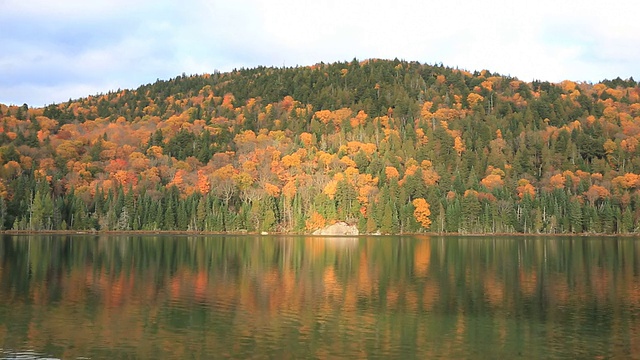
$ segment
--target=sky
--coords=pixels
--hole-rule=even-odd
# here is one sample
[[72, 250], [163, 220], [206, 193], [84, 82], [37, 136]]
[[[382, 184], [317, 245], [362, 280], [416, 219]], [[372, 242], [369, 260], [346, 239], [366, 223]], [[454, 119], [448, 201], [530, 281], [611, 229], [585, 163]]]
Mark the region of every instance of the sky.
[[527, 81], [538, 80], [557, 82], [564, 80], [595, 82], [618, 77], [640, 79], [640, 4], [635, 0], [618, 0], [614, 2], [599, 0], [539, 0], [535, 1], [487, 0], [410, 1], [346, 0], [309, 1], [305, 0], [181, 0], [0, 0], [0, 103], [37, 107], [121, 89], [129, 89], [184, 74], [198, 74], [259, 66], [304, 66], [324, 62], [362, 60], [372, 58], [397, 59], [449, 66], [472, 71], [485, 69]]

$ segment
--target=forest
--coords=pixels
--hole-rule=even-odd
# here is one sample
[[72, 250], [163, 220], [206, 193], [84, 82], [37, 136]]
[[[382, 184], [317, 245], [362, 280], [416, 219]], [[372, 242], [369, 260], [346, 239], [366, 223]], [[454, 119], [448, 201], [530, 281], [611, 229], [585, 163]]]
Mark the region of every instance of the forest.
[[486, 70], [472, 72], [451, 67], [396, 60], [356, 61], [293, 67], [261, 67], [197, 75], [184, 75], [127, 90], [120, 90], [42, 107], [0, 105], [0, 230], [33, 230], [249, 232], [308, 233], [340, 220], [357, 226], [363, 234], [440, 233], [586, 233], [627, 234], [640, 232], [640, 85], [633, 78], [604, 80], [596, 84], [566, 80], [560, 83], [526, 82]]

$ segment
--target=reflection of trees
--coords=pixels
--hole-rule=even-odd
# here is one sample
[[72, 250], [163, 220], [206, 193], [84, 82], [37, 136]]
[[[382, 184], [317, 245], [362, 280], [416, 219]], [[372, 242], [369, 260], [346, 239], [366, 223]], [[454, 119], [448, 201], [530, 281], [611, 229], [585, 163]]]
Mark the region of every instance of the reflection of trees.
[[[631, 240], [607, 238], [390, 238], [246, 237], [224, 236], [207, 238], [158, 236], [118, 237], [84, 236], [64, 237], [4, 237], [0, 245], [0, 334], [9, 348], [25, 340], [30, 347], [68, 358], [80, 356], [111, 357], [206, 357], [226, 349], [226, 355], [261, 351], [277, 358], [274, 348], [288, 349], [292, 356], [312, 353], [321, 358], [342, 354], [393, 354], [400, 349], [413, 349], [426, 356], [466, 357], [476, 347], [509, 355], [522, 348], [537, 333], [550, 345], [573, 330], [579, 336], [601, 339], [628, 339], [624, 346], [638, 350], [640, 327], [631, 315], [640, 308], [638, 244]], [[566, 354], [581, 353], [598, 354], [598, 342], [565, 344]]]

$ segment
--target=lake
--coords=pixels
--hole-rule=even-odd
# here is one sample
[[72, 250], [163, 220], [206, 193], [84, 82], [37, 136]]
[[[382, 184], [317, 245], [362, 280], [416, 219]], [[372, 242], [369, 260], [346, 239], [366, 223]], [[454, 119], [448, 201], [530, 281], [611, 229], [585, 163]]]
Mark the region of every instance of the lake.
[[295, 236], [263, 236], [80, 235], [2, 236], [0, 243], [0, 358], [61, 358], [65, 359], [142, 358], [422, 358], [640, 358], [640, 241], [630, 238], [602, 237], [439, 237], [431, 236], [332, 238]]

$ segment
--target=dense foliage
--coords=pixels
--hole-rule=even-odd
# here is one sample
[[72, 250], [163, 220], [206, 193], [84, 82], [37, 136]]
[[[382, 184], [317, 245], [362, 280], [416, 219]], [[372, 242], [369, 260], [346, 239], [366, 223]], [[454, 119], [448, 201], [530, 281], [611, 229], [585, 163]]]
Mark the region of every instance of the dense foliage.
[[356, 224], [363, 233], [394, 233], [426, 231], [476, 233], [514, 232], [535, 233], [628, 233], [640, 230], [640, 86], [632, 79], [607, 80], [594, 84], [567, 81], [557, 84], [536, 81], [529, 83], [485, 71], [472, 73], [457, 69], [396, 60], [355, 61], [293, 68], [259, 68], [178, 78], [36, 109], [26, 106], [0, 106], [0, 225], [7, 229], [185, 230], [202, 231], [260, 231], [307, 232], [338, 220]]

